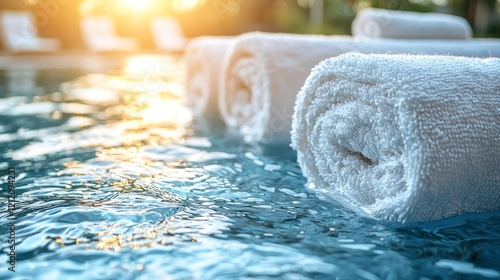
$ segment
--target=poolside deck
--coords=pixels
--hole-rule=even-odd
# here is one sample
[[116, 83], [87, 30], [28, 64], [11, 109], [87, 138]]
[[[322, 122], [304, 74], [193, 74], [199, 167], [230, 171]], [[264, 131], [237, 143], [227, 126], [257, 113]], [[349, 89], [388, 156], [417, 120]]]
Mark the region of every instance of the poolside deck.
[[111, 53], [101, 54], [81, 52], [68, 52], [53, 54], [0, 54], [0, 70], [20, 70], [25, 69], [29, 70], [52, 69], [76, 69], [95, 70], [117, 68], [123, 67], [131, 57], [146, 56], [153, 56], [161, 58], [176, 56], [179, 57], [179, 54], [174, 54], [153, 52], [144, 51], [146, 52], [132, 53]]

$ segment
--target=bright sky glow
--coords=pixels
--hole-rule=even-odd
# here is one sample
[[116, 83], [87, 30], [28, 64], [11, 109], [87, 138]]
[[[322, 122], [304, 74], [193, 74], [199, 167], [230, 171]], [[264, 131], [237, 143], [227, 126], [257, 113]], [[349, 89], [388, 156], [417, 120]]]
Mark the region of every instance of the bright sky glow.
[[153, 6], [153, 1], [151, 0], [121, 0], [121, 2], [129, 8], [135, 11], [139, 12], [143, 12], [149, 9]]
[[199, 4], [200, 0], [173, 0], [172, 5], [174, 11], [182, 13], [182, 12], [186, 12], [192, 10]]

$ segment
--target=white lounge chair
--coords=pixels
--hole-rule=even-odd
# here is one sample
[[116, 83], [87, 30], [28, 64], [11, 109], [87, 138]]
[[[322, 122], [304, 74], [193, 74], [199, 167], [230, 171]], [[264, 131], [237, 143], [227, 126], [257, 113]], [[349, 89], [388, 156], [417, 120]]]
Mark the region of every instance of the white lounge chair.
[[186, 38], [185, 38], [181, 27], [179, 23], [176, 19], [168, 17], [159, 17], [151, 20], [151, 30], [154, 42], [157, 48], [162, 51], [173, 52], [178, 52], [183, 50], [186, 44]]
[[59, 50], [60, 46], [60, 40], [53, 38], [44, 38], [38, 37], [38, 32], [35, 26], [31, 12], [27, 11], [0, 11], [0, 35], [6, 49], [12, 52], [55, 52]]
[[84, 43], [89, 50], [96, 52], [130, 51], [134, 51], [138, 49], [139, 43], [136, 39], [132, 38], [116, 36], [116, 33], [114, 24], [111, 18], [100, 16], [96, 16], [94, 17], [86, 17], [81, 20], [81, 28], [83, 40]]

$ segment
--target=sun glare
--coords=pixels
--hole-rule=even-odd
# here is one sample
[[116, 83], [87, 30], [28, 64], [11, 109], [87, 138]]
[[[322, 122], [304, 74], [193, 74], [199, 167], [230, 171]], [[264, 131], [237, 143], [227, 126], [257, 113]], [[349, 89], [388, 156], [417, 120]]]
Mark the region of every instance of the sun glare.
[[191, 115], [189, 111], [184, 107], [182, 107], [180, 100], [170, 99], [166, 99], [158, 97], [153, 97], [146, 100], [147, 108], [143, 109], [139, 114], [142, 118], [144, 122], [151, 124], [157, 123], [170, 124], [175, 124], [181, 126], [187, 124], [191, 119]]
[[124, 5], [135, 11], [141, 12], [144, 11], [148, 10], [152, 5], [152, 0], [121, 0]]
[[180, 12], [180, 13], [189, 11], [194, 9], [201, 1], [199, 0], [173, 0], [172, 5], [173, 8], [175, 12]]

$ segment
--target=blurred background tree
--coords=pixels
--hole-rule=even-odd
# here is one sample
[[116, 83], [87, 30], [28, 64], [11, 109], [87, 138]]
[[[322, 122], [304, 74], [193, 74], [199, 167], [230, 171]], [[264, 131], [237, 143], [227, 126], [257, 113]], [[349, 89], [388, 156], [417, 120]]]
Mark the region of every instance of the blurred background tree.
[[500, 37], [500, 0], [0, 0], [0, 10], [30, 10], [34, 13], [40, 34], [44, 36], [60, 38], [65, 49], [82, 49], [79, 23], [81, 18], [89, 15], [102, 14], [113, 18], [120, 35], [135, 37], [141, 40], [142, 46], [147, 49], [153, 48], [148, 26], [151, 18], [158, 16], [167, 16], [176, 17], [180, 22], [187, 37], [203, 35], [233, 35], [254, 30], [274, 32], [333, 34], [350, 34], [352, 21], [359, 10], [368, 7], [374, 7], [395, 10], [450, 13], [466, 18], [473, 28], [475, 37]]
[[[290, 0], [286, 1], [281, 1], [286, 3], [286, 8], [279, 11], [277, 18], [284, 24], [289, 32], [306, 33], [343, 34], [349, 35], [351, 23], [357, 12], [366, 7], [371, 7], [394, 10], [425, 12], [435, 12], [451, 14], [466, 18], [473, 28], [476, 37], [500, 37], [500, 0]], [[316, 6], [321, 6], [319, 9], [323, 11], [323, 17], [320, 23], [314, 21], [311, 12]]]

